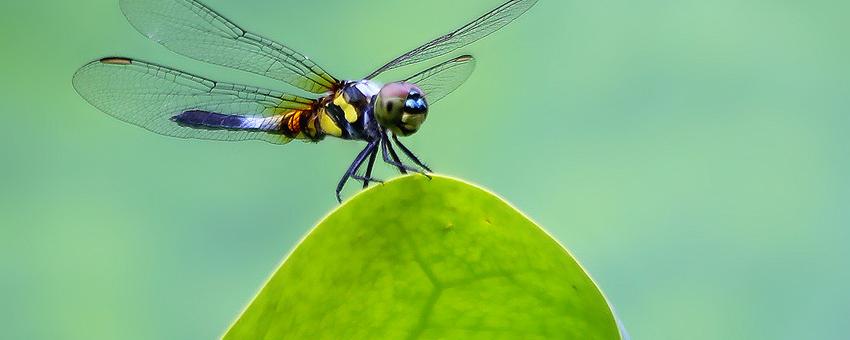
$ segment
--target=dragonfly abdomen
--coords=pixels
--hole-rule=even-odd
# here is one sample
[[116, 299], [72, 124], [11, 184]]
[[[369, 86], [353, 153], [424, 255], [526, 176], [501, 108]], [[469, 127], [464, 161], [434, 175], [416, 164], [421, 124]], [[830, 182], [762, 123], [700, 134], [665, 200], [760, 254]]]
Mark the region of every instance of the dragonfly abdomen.
[[170, 119], [181, 126], [195, 128], [215, 130], [265, 131], [270, 132], [279, 130], [281, 121], [280, 117], [259, 117], [236, 115], [231, 115], [205, 111], [197, 110], [190, 110], [174, 116]]

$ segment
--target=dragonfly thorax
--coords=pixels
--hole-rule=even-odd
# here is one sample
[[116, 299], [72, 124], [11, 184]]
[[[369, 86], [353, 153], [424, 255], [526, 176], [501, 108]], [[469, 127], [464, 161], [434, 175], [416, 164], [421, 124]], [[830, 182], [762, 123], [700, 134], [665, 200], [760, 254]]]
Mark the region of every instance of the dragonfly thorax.
[[416, 133], [427, 118], [428, 106], [424, 93], [419, 87], [414, 84], [405, 82], [396, 82], [388, 84], [381, 88], [374, 103], [374, 110], [375, 116], [380, 125], [388, 129], [399, 136], [408, 136]]
[[382, 84], [377, 82], [373, 80], [362, 80], [358, 81], [354, 81], [346, 82], [347, 86], [345, 87], [353, 87], [366, 97], [368, 98], [372, 98], [378, 94], [382, 87]]

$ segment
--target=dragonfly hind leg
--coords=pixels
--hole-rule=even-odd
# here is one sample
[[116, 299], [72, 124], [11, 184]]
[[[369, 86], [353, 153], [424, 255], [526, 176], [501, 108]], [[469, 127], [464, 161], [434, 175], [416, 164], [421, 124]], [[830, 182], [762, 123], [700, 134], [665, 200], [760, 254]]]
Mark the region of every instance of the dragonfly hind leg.
[[367, 168], [366, 172], [364, 176], [360, 176], [355, 173], [352, 177], [356, 180], [363, 181], [363, 190], [369, 187], [370, 182], [374, 182], [383, 184], [384, 182], [383, 180], [372, 178], [372, 172], [377, 155], [378, 151], [377, 147], [373, 149], [370, 155], [369, 160], [367, 164]]
[[380, 141], [376, 140], [369, 143], [358, 155], [352, 163], [340, 181], [336, 190], [336, 196], [339, 202], [342, 202], [341, 196], [341, 192], [349, 178], [356, 175], [356, 173], [369, 155], [375, 153], [376, 150]]

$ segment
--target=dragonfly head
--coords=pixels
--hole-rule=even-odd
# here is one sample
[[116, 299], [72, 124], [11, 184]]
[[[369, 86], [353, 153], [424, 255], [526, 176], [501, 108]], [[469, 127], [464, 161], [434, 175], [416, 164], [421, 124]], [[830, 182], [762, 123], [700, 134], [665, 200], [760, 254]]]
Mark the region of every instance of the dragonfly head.
[[399, 136], [408, 136], [417, 132], [426, 119], [428, 111], [428, 105], [423, 91], [417, 86], [413, 84], [405, 82], [394, 82], [386, 85], [381, 89], [375, 102], [375, 117], [383, 127], [387, 128]]

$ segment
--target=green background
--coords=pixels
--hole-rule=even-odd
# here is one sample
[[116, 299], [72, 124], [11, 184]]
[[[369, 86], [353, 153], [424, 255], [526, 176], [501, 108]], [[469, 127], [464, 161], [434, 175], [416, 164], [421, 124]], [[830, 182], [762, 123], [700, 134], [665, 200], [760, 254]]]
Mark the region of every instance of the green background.
[[[476, 55], [479, 68], [465, 86], [432, 108], [428, 123], [408, 143], [439, 172], [478, 183], [495, 191], [540, 223], [569, 248], [602, 287], [634, 339], [846, 339], [850, 309], [850, 248], [850, 190], [848, 26], [846, 1], [544, 1], [506, 29], [458, 52]], [[71, 74], [86, 62], [103, 56], [122, 55], [161, 63], [217, 79], [291, 90], [283, 84], [179, 57], [136, 33], [123, 17], [116, 1], [3, 1], [0, 5], [0, 87], [3, 99], [0, 144], [0, 336], [11, 339], [203, 339], [220, 336], [299, 238], [336, 204], [332, 188], [361, 145], [331, 139], [318, 145], [186, 141], [159, 136], [115, 120], [89, 106], [71, 87]], [[249, 30], [280, 41], [308, 55], [340, 78], [360, 77], [400, 53], [445, 32], [496, 6], [500, 0], [399, 2], [391, 0], [238, 1], [208, 0], [208, 4]], [[400, 78], [425, 66], [419, 65], [392, 74]], [[382, 165], [380, 176], [393, 175]]]

